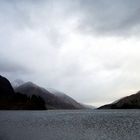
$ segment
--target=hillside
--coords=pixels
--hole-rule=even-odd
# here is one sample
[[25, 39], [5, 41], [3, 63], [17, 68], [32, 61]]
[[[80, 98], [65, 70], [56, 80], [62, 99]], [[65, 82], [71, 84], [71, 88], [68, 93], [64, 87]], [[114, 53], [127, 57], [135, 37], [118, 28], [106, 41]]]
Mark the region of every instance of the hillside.
[[111, 104], [109, 104], [99, 107], [99, 109], [140, 109], [140, 91], [135, 94], [133, 94], [129, 96], [123, 98]]
[[61, 93], [61, 94], [56, 92], [55, 90], [55, 93], [52, 91], [47, 90], [31, 82], [28, 82], [16, 88], [15, 89], [16, 92], [19, 92], [28, 96], [36, 95], [42, 97], [42, 98], [45, 102], [47, 108], [50, 109], [84, 109], [85, 107], [70, 97], [66, 95]]
[[14, 91], [14, 90], [11, 85], [11, 84], [8, 79], [7, 79], [4, 77], [0, 76], [0, 109], [3, 110], [46, 110], [45, 104], [43, 99], [41, 97], [34, 95], [30, 97], [29, 97], [26, 95], [24, 95], [18, 92], [19, 93], [15, 92]]

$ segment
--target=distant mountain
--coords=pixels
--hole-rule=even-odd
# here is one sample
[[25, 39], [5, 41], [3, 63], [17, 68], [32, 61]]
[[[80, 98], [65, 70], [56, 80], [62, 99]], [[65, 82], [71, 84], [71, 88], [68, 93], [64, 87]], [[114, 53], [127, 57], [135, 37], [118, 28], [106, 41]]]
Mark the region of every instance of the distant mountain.
[[25, 83], [25, 82], [19, 79], [17, 79], [11, 82], [13, 88], [15, 88]]
[[20, 93], [15, 93], [13, 88], [12, 88], [11, 84], [8, 79], [7, 79], [4, 77], [0, 76], [0, 110], [44, 110], [46, 109], [44, 101], [41, 97], [33, 95], [34, 96], [28, 97], [27, 96]]
[[96, 109], [96, 107], [91, 105], [83, 104], [82, 104], [85, 108], [90, 109]]
[[109, 104], [99, 107], [99, 109], [140, 109], [140, 91], [138, 92], [137, 93], [123, 98], [116, 101], [111, 104]]
[[75, 106], [77, 108], [88, 108], [86, 105], [79, 103], [76, 101], [71, 97], [62, 92], [58, 91], [54, 89], [48, 88], [47, 90], [54, 95], [60, 100], [67, 104], [71, 104]]
[[75, 101], [75, 100], [63, 93], [59, 92], [55, 90], [47, 90], [31, 82], [28, 82], [16, 88], [15, 89], [16, 92], [21, 92], [19, 93], [26, 94], [28, 96], [36, 95], [42, 97], [44, 100], [47, 108], [50, 109], [85, 109], [85, 107], [79, 103]]

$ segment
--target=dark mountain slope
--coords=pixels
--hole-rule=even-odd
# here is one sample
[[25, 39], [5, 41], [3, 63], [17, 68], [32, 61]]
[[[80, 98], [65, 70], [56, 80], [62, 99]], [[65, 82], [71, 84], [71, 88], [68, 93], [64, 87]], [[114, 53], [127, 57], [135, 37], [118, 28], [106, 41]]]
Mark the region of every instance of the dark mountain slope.
[[11, 85], [9, 81], [7, 81], [9, 80], [1, 76], [0, 77], [0, 109], [3, 110], [42, 110], [46, 109], [44, 100], [41, 97], [33, 95], [34, 96], [29, 97], [20, 93], [15, 93], [14, 90]]
[[4, 97], [7, 96], [14, 94], [14, 91], [9, 81], [7, 81], [9, 80], [4, 77], [0, 76], [0, 95], [1, 99], [2, 97], [6, 98]]
[[140, 91], [138, 92], [137, 93], [123, 98], [119, 100], [118, 101], [111, 104], [109, 104], [99, 107], [99, 109], [140, 109]]

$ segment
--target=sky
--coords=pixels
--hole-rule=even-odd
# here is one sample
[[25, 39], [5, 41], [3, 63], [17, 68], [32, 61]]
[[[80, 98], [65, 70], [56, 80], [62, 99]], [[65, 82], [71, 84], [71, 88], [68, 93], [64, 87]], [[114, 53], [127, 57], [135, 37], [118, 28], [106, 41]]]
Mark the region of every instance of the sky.
[[65, 93], [80, 102], [97, 106], [112, 102], [123, 97], [137, 92], [140, 88], [140, 6], [140, 0], [59, 0], [25, 0], [21, 1], [17, 0], [0, 0], [0, 74], [8, 78], [11, 82], [17, 79], [25, 81], [31, 81], [45, 88], [52, 88]]

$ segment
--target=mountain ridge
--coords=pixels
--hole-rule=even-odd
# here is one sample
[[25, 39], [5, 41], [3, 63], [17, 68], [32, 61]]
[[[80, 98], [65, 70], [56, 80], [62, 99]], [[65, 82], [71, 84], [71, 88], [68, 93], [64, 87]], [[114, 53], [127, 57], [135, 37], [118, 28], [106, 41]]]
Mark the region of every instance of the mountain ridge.
[[27, 96], [38, 95], [43, 98], [46, 104], [46, 107], [50, 109], [84, 109], [85, 107], [76, 101], [72, 98], [68, 96], [65, 94], [63, 94], [64, 97], [69, 99], [65, 100], [59, 96], [56, 96], [58, 95], [52, 93], [52, 90], [51, 92], [44, 88], [37, 85], [32, 82], [27, 82], [25, 83], [24, 84], [20, 86], [15, 88], [16, 93], [17, 92], [21, 92], [22, 94], [26, 94]]
[[140, 109], [140, 91], [137, 92], [137, 93], [124, 97], [110, 104], [102, 105], [104, 106], [99, 107], [99, 109]]
[[2, 76], [0, 76], [0, 110], [46, 110], [46, 107], [45, 107], [43, 99], [41, 97], [33, 95], [34, 96], [28, 97], [27, 96], [20, 93], [14, 92], [14, 90], [9, 80], [6, 78]]

